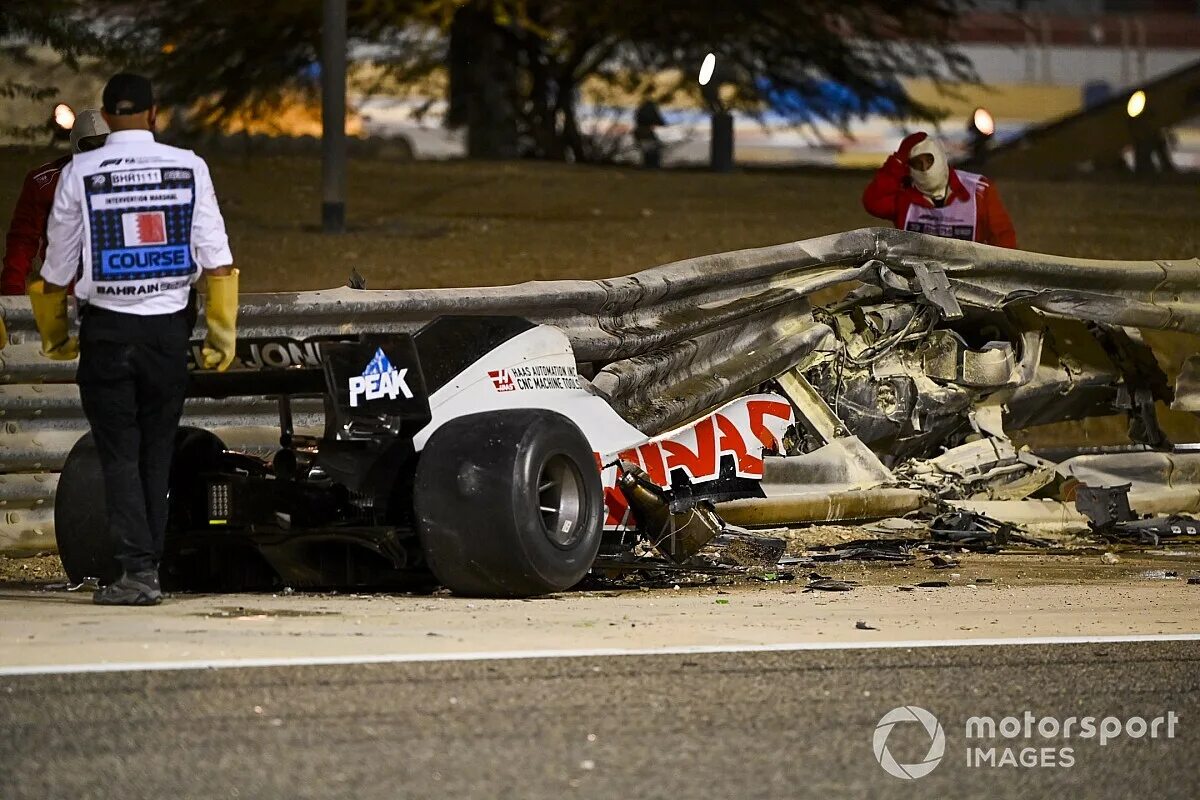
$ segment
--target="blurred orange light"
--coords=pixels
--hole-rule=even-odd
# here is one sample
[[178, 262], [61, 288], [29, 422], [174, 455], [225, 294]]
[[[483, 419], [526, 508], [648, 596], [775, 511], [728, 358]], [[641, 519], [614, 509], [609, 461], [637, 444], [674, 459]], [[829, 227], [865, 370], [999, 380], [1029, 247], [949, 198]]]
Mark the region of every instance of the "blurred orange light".
[[1138, 90], [1131, 95], [1127, 103], [1127, 113], [1130, 118], [1135, 118], [1141, 114], [1145, 109], [1147, 102], [1146, 93], [1142, 90]]
[[973, 112], [972, 123], [976, 130], [981, 134], [985, 136], [990, 136], [994, 134], [995, 130], [995, 122], [991, 113], [985, 108], [979, 107]]
[[164, 54], [171, 54], [177, 49], [175, 44], [171, 43], [165, 43], [160, 50]]
[[65, 130], [70, 130], [73, 126], [75, 119], [75, 115], [70, 106], [64, 103], [60, 103], [55, 106], [53, 113], [53, 118], [56, 125]]

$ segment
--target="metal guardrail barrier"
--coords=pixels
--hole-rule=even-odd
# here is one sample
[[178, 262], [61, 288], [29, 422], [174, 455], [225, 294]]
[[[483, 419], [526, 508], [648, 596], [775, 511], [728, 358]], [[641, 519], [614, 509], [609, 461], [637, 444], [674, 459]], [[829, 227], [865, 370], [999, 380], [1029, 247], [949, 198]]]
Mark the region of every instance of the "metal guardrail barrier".
[[[952, 310], [959, 303], [992, 309], [1019, 302], [1046, 312], [1119, 325], [1200, 333], [1200, 261], [1107, 261], [1075, 259], [1017, 251], [887, 229], [862, 229], [788, 244], [699, 257], [605, 280], [537, 281], [508, 286], [457, 289], [363, 290], [340, 288], [326, 291], [247, 295], [241, 301], [239, 335], [246, 338], [411, 330], [446, 314], [515, 315], [562, 328], [571, 339], [578, 360], [594, 365], [593, 385], [631, 422], [650, 435], [665, 431], [781, 373], [825, 345], [830, 330], [812, 317], [810, 295], [852, 280], [928, 297], [937, 306]], [[58, 471], [73, 443], [87, 430], [73, 382], [75, 364], [43, 359], [27, 298], [1, 297], [0, 306], [12, 340], [0, 360], [0, 554], [54, 549], [52, 507]], [[277, 446], [276, 409], [272, 397], [188, 401], [184, 423], [212, 429], [232, 447], [267, 453]], [[324, 422], [319, 404], [296, 403], [297, 428], [319, 428]]]

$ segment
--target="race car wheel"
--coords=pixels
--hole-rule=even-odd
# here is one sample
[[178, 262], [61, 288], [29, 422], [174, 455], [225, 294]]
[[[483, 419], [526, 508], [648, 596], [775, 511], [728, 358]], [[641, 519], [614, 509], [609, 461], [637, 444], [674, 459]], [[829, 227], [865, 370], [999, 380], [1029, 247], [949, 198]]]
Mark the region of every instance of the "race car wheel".
[[592, 450], [579, 428], [563, 415], [543, 410], [531, 409], [483, 413], [457, 418], [435, 431], [420, 454], [413, 499], [423, 550], [434, 574], [442, 584], [458, 594], [515, 598], [568, 589], [582, 579], [596, 558], [602, 531], [603, 492]]
[[[88, 432], [73, 446], [63, 467], [55, 497], [55, 533], [60, 559], [69, 579], [76, 584], [92, 577], [103, 585], [111, 582], [120, 576], [121, 569], [115, 558], [116, 547], [107, 523], [104, 481], [98, 454], [92, 436]], [[190, 427], [181, 427], [177, 433], [171, 480], [171, 490], [174, 494], [187, 475], [210, 463], [224, 448], [219, 439], [210, 432]]]
[[169, 480], [170, 503], [168, 529], [168, 537], [172, 531], [187, 530], [205, 525], [207, 521], [207, 484], [202, 475], [219, 469], [225, 446], [221, 439], [208, 430], [191, 427], [181, 427], [177, 433]]
[[111, 582], [120, 576], [121, 568], [114, 558], [115, 544], [107, 523], [104, 481], [97, 449], [89, 432], [76, 442], [68, 456], [62, 470], [55, 496], [55, 532], [60, 560], [70, 581], [77, 584], [91, 577], [103, 585]]

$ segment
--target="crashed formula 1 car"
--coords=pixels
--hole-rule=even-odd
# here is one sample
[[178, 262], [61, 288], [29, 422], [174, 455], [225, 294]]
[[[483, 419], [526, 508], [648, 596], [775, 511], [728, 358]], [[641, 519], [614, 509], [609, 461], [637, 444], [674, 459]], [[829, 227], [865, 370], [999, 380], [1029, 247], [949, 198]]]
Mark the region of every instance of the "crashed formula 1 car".
[[[542, 283], [456, 293], [337, 291], [340, 325], [312, 325], [313, 335], [252, 335], [239, 342], [242, 367], [223, 374], [194, 373], [194, 397], [274, 397], [280, 412], [280, 447], [265, 457], [230, 450], [212, 432], [188, 427], [180, 433], [171, 481], [171, 513], [162, 580], [174, 588], [315, 587], [391, 585], [434, 579], [456, 592], [488, 596], [524, 596], [569, 588], [592, 570], [692, 563], [712, 540], [757, 528], [963, 509], [1011, 522], [1104, 527], [1110, 532], [1144, 514], [1181, 515], [1200, 510], [1200, 456], [1173, 442], [1160, 423], [1161, 408], [1200, 409], [1194, 359], [1179, 360], [1148, 342], [1147, 332], [1200, 332], [1200, 270], [1195, 262], [1096, 262], [1042, 256], [895, 231], [869, 230], [685, 262], [610, 281]], [[110, 578], [117, 572], [103, 530], [96, 451], [85, 436], [68, 456], [56, 496], [56, 536], [70, 578]], [[1120, 414], [1128, 441], [1112, 447], [1050, 436], [1050, 444], [1022, 443], [1028, 431]], [[293, 425], [293, 402], [321, 397], [323, 430], [300, 430]], [[1095, 487], [1112, 487], [1124, 513], [1097, 521]], [[294, 295], [299, 312], [330, 300]], [[1081, 486], [1088, 502], [1075, 508]]]

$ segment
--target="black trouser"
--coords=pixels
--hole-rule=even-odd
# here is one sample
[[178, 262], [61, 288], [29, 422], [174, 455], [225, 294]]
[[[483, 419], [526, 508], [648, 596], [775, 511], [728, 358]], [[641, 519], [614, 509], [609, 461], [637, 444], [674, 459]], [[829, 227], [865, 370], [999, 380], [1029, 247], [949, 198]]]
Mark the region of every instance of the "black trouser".
[[168, 482], [174, 444], [188, 379], [187, 356], [189, 329], [185, 312], [167, 315], [141, 316], [113, 312], [89, 306], [84, 311], [80, 337], [80, 360], [77, 376], [83, 408], [89, 422], [103, 471], [108, 524], [119, 562], [128, 573], [157, 568], [161, 559], [168, 512]]

